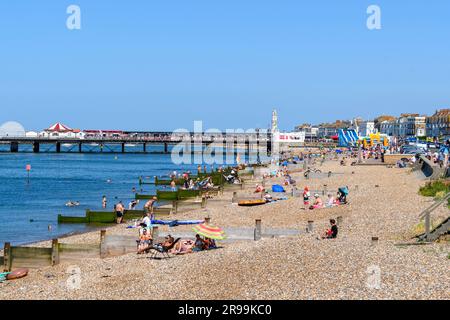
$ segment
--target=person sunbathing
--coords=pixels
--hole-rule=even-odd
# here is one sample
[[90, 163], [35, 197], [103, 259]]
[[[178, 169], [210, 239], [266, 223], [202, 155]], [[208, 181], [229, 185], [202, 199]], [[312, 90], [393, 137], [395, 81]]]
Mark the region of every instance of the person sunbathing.
[[183, 254], [192, 253], [192, 250], [194, 246], [194, 241], [190, 239], [183, 239], [176, 244], [173, 249], [172, 248], [169, 252], [173, 254]]
[[143, 228], [139, 240], [137, 253], [140, 254], [144, 253], [146, 251], [150, 248], [152, 241], [152, 237], [149, 231], [145, 228]]

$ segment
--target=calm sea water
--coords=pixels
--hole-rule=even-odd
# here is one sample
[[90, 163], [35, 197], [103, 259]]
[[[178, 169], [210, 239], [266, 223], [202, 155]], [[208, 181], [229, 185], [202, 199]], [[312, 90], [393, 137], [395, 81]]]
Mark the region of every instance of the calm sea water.
[[[176, 165], [172, 163], [170, 155], [160, 154], [113, 154], [43, 153], [39, 154], [27, 153], [0, 153], [0, 244], [3, 248], [4, 241], [14, 244], [22, 244], [56, 237], [66, 233], [86, 231], [93, 227], [82, 224], [57, 224], [57, 214], [83, 216], [86, 209], [96, 210], [101, 209], [102, 195], [106, 196], [108, 200], [108, 208], [112, 210], [114, 204], [121, 200], [127, 206], [134, 197], [132, 190], [133, 186], [139, 191], [138, 177], [164, 176], [175, 170], [181, 172], [188, 170], [196, 172], [197, 165]], [[80, 202], [80, 206], [74, 207], [66, 207], [65, 203], [70, 200]], [[144, 193], [150, 193], [154, 191], [153, 186], [146, 185], [142, 188]], [[30, 183], [27, 182], [27, 173], [25, 169], [27, 164], [31, 165]], [[137, 208], [144, 206], [142, 201]], [[49, 232], [49, 225], [53, 226]]]

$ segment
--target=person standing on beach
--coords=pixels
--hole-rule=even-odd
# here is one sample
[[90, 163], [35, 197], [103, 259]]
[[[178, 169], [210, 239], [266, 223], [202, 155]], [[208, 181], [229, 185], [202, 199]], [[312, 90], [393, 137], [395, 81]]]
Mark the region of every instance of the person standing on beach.
[[107, 199], [105, 195], [103, 195], [102, 200], [102, 208], [105, 209], [106, 209], [107, 205]]
[[175, 180], [172, 180], [170, 184], [171, 188], [171, 190], [175, 192], [176, 191], [177, 191], [176, 187], [176, 183]]
[[116, 222], [117, 224], [121, 224], [123, 221], [124, 211], [124, 207], [121, 201], [119, 203], [115, 205], [116, 217]]
[[153, 211], [154, 205], [157, 200], [157, 197], [153, 197], [153, 198], [146, 202], [146, 204], [144, 206], [144, 210], [147, 214], [147, 212], [153, 213]]
[[310, 192], [308, 187], [306, 185], [303, 192], [303, 195], [304, 205], [309, 205], [310, 197]]

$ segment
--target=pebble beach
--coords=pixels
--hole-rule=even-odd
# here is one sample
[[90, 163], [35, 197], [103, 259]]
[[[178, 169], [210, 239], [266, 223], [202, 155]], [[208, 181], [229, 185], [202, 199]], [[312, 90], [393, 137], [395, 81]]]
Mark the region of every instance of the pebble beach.
[[[231, 203], [232, 192], [227, 192], [209, 201], [206, 210], [194, 210], [177, 214], [177, 219], [202, 219], [209, 216], [212, 224], [222, 227], [254, 227], [256, 219], [261, 219], [263, 228], [278, 228], [300, 231], [296, 236], [264, 237], [258, 241], [251, 240], [227, 242], [220, 249], [184, 255], [173, 256], [169, 259], [154, 260], [145, 255], [128, 254], [116, 257], [83, 259], [74, 263], [62, 263], [56, 266], [31, 269], [27, 278], [0, 283], [0, 299], [227, 299], [450, 299], [450, 247], [448, 239], [425, 245], [416, 245], [413, 239], [421, 211], [432, 203], [433, 199], [420, 196], [417, 189], [426, 182], [419, 172], [383, 166], [340, 166], [338, 161], [328, 161], [319, 167], [323, 172], [333, 171], [332, 177], [312, 175], [307, 181], [300, 172], [292, 174], [300, 190], [306, 185], [312, 190], [323, 190], [325, 184], [328, 191], [335, 193], [340, 186], [349, 186], [348, 205], [330, 208], [311, 210], [304, 208], [302, 197], [294, 197], [268, 205], [253, 207], [241, 207]], [[63, 243], [95, 244], [99, 242], [99, 231], [62, 238]], [[320, 237], [329, 226], [329, 219], [342, 218], [337, 239], [323, 241]], [[125, 224], [106, 228], [108, 234], [137, 235], [137, 229], [127, 229]], [[74, 266], [80, 270], [79, 286], [74, 288], [67, 284], [71, 276], [67, 269]], [[433, 219], [438, 220], [448, 215], [448, 208], [443, 207], [433, 212]], [[314, 222], [314, 232], [305, 232], [309, 220]], [[282, 182], [282, 178], [272, 178], [265, 186]], [[160, 227], [159, 234], [166, 234], [175, 228]], [[239, 193], [252, 195], [254, 188], [250, 186]], [[188, 232], [190, 227], [181, 226], [176, 229]], [[49, 242], [40, 242], [35, 246], [49, 246]], [[377, 242], [372, 242], [372, 237], [379, 237]]]

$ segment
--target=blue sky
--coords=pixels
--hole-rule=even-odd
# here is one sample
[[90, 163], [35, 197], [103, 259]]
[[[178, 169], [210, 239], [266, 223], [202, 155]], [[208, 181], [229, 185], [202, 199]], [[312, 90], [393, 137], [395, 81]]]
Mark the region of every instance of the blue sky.
[[[179, 128], [192, 128], [194, 120], [203, 120], [205, 128], [241, 128], [268, 127], [272, 108], [278, 108], [281, 129], [290, 129], [299, 123], [329, 121], [357, 116], [368, 118], [384, 113], [397, 114], [404, 112], [433, 113], [436, 108], [450, 107], [450, 0], [415, 1], [399, 0], [394, 1], [334, 0], [300, 1], [226, 0], [148, 0], [144, 1], [60, 0], [16, 0], [0, 2], [0, 123], [10, 120], [20, 121], [27, 129], [41, 129], [57, 121], [82, 129], [168, 130]], [[372, 32], [366, 28], [366, 8], [372, 4], [380, 5], [382, 12], [382, 30]], [[66, 9], [71, 3], [81, 7], [81, 30], [67, 30], [66, 25]]]

